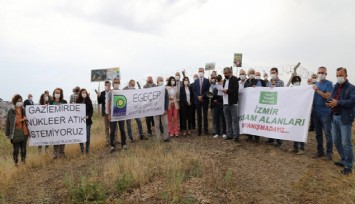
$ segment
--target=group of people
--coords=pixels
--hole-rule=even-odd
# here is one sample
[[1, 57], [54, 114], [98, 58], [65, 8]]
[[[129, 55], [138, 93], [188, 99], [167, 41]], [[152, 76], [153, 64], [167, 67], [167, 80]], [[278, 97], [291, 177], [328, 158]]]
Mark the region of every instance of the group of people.
[[[214, 138], [222, 138], [239, 142], [240, 138], [238, 108], [238, 96], [241, 89], [252, 87], [285, 87], [284, 83], [278, 76], [278, 69], [275, 67], [270, 69], [270, 81], [265, 73], [262, 79], [261, 73], [253, 69], [239, 70], [239, 76], [234, 76], [231, 68], [227, 67], [223, 69], [223, 75], [218, 75], [214, 70], [209, 78], [205, 78], [205, 71], [202, 67], [198, 69], [198, 73], [193, 75], [193, 82], [186, 76], [181, 77], [179, 72], [165, 79], [159, 75], [154, 83], [153, 78], [149, 75], [143, 88], [149, 88], [159, 86], [165, 86], [165, 93], [164, 114], [145, 118], [147, 131], [147, 136], [143, 131], [141, 118], [134, 119], [138, 127], [138, 132], [140, 140], [146, 140], [153, 134], [152, 127], [155, 127], [155, 135], [164, 142], [168, 142], [174, 137], [192, 135], [192, 130], [197, 129], [197, 136], [210, 135], [208, 119], [209, 109], [213, 120], [212, 134]], [[344, 168], [339, 172], [346, 175], [352, 172], [354, 158], [352, 142], [352, 123], [354, 119], [355, 93], [355, 87], [348, 81], [346, 68], [341, 67], [336, 70], [337, 83], [333, 86], [332, 82], [326, 79], [327, 73], [327, 68], [319, 66], [317, 74], [312, 75], [307, 84], [312, 85], [314, 90], [314, 97], [310, 130], [315, 130], [317, 142], [317, 151], [314, 158], [323, 157], [327, 160], [333, 160], [333, 142], [341, 158], [333, 164]], [[111, 81], [105, 81], [105, 90], [97, 93], [98, 102], [101, 106], [101, 111], [104, 122], [106, 140], [111, 152], [115, 152], [117, 144], [121, 144], [123, 149], [127, 149], [125, 123], [127, 127], [127, 131], [130, 141], [134, 142], [131, 120], [119, 121], [111, 121], [111, 108], [112, 90], [120, 90], [120, 79], [116, 78]], [[26, 138], [17, 143], [18, 135], [28, 135], [23, 106], [32, 104], [22, 104], [22, 97], [16, 94], [12, 101], [15, 107], [9, 111], [7, 123], [6, 134], [14, 145], [14, 162], [18, 162], [19, 149], [24, 162], [26, 155]], [[91, 118], [93, 113], [92, 103], [86, 90], [76, 87], [69, 103], [86, 103], [87, 131], [86, 154], [90, 148], [90, 129], [92, 122]], [[52, 104], [53, 105], [67, 103], [63, 98], [63, 90], [58, 88], [53, 91], [53, 98], [46, 92], [41, 96], [40, 105]], [[292, 152], [299, 154], [304, 154], [305, 146], [304, 142], [294, 142]], [[301, 78], [294, 73], [286, 86], [301, 86]], [[64, 145], [54, 145], [54, 152], [55, 158], [64, 157]], [[267, 143], [279, 147], [283, 147], [283, 140], [269, 138]], [[136, 89], [136, 80], [130, 80], [127, 86], [123, 90]], [[260, 142], [260, 136], [247, 135], [247, 141]], [[323, 146], [323, 130], [326, 138], [326, 151]], [[117, 122], [121, 138], [120, 143], [117, 137], [118, 133]], [[84, 152], [84, 144], [80, 144], [81, 152]], [[33, 97], [29, 95], [29, 100]], [[42, 147], [38, 147], [40, 152]]]
[[[26, 160], [26, 151], [27, 141], [29, 136], [29, 132], [27, 124], [27, 120], [26, 116], [25, 109], [27, 105], [35, 105], [33, 98], [31, 94], [29, 94], [27, 99], [24, 102], [21, 95], [17, 94], [13, 96], [12, 101], [13, 106], [8, 112], [6, 121], [5, 134], [10, 140], [13, 146], [13, 159], [16, 166], [18, 166], [19, 156], [21, 156], [21, 160], [24, 164]], [[92, 123], [92, 116], [94, 112], [92, 102], [89, 95], [87, 90], [77, 87], [73, 89], [73, 94], [70, 98], [70, 103], [81, 103], [86, 104], [86, 117], [87, 137], [87, 141], [85, 145], [85, 152], [89, 154], [90, 144], [90, 131]], [[68, 103], [64, 98], [63, 90], [60, 88], [56, 88], [53, 92], [52, 97], [47, 90], [40, 96], [39, 105], [55, 105], [66, 104]], [[60, 145], [53, 145], [54, 160], [55, 159], [61, 158], [65, 157], [65, 143]], [[80, 142], [80, 149], [83, 154], [84, 152], [84, 144]], [[38, 146], [38, 152], [41, 153], [42, 151], [42, 146]], [[49, 147], [47, 144], [44, 151], [48, 153]]]

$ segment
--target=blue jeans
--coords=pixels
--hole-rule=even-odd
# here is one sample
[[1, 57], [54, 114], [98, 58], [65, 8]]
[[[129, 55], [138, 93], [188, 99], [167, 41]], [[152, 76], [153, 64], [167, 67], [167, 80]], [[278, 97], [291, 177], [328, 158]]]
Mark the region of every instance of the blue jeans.
[[[144, 137], [143, 136], [143, 134], [142, 123], [140, 118], [135, 118], [138, 128], [140, 138]], [[129, 120], [126, 120], [128, 135], [129, 139], [133, 140], [132, 133], [131, 122], [130, 118]]]
[[333, 140], [337, 150], [341, 158], [340, 162], [344, 164], [346, 168], [348, 168], [352, 169], [354, 161], [354, 157], [352, 139], [352, 124], [347, 125], [343, 125], [341, 121], [341, 116], [339, 115], [333, 115], [332, 118], [332, 130]]
[[227, 133], [227, 137], [231, 138], [231, 137], [235, 139], [239, 138], [240, 134], [239, 130], [239, 126], [238, 109], [238, 104], [234, 104], [232, 105], [224, 105], [223, 108], [226, 121]]
[[319, 153], [324, 153], [323, 142], [323, 129], [326, 137], [326, 148], [327, 148], [326, 152], [328, 155], [332, 155], [333, 153], [332, 148], [333, 150], [333, 142], [331, 132], [331, 117], [330, 113], [321, 113], [314, 111], [313, 114], [313, 118], [316, 135], [317, 145], [317, 149]]
[[213, 111], [214, 111], [213, 116], [213, 126], [214, 130], [213, 134], [215, 135], [219, 135], [226, 134], [226, 121], [224, 116], [223, 105], [221, 104], [217, 104], [219, 105], [215, 105]]
[[[86, 153], [89, 153], [90, 147], [90, 136], [91, 132], [90, 134], [91, 128], [91, 124], [86, 126], [87, 127], [87, 131], [86, 140], [87, 138], [86, 143]], [[83, 154], [84, 151], [84, 143], [80, 143], [80, 149]]]

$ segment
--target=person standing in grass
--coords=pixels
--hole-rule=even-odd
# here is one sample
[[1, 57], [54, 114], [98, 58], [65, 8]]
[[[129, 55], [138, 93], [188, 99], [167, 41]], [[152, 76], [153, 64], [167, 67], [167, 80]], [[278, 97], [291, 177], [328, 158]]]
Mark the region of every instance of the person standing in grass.
[[172, 76], [171, 76], [168, 81], [166, 88], [168, 92], [169, 98], [168, 119], [169, 133], [170, 137], [177, 136], [175, 137], [179, 136], [179, 129], [178, 124], [179, 116], [179, 108], [180, 110], [179, 103], [179, 93], [178, 89], [176, 85], [176, 81], [174, 77]]
[[[303, 142], [296, 142], [296, 140], [293, 144], [293, 149], [291, 149], [288, 151], [296, 153], [298, 155], [303, 155], [305, 151], [305, 143]], [[295, 86], [300, 86], [301, 82], [301, 77], [299, 76], [293, 76], [291, 80], [292, 85]]]
[[[57, 88], [53, 91], [53, 95], [54, 99], [48, 103], [50, 104], [48, 105], [56, 105], [67, 104], [67, 102], [68, 101], [64, 100], [63, 90], [61, 88]], [[65, 148], [65, 144], [61, 144], [59, 145], [54, 145], [54, 159], [63, 158], [65, 157], [65, 151], [64, 153]]]
[[[191, 135], [192, 121], [193, 102], [192, 104], [193, 99], [193, 92], [192, 88], [189, 83], [189, 79], [188, 77], [184, 77], [183, 80], [183, 86], [181, 86], [180, 91], [180, 98], [181, 112], [182, 114], [180, 120], [181, 118], [181, 130], [183, 130], [183, 136], [187, 135], [185, 134]], [[187, 130], [187, 134], [186, 132]]]
[[10, 140], [13, 146], [13, 159], [16, 166], [18, 165], [18, 161], [19, 151], [21, 154], [21, 160], [24, 164], [25, 163], [26, 157], [26, 150], [27, 140], [29, 133], [26, 122], [25, 111], [23, 107], [22, 97], [18, 94], [17, 94], [12, 98], [12, 102], [14, 106], [8, 112], [6, 122], [6, 129], [5, 131], [6, 135]]
[[[86, 131], [87, 134], [86, 139], [87, 139], [86, 144], [85, 153], [88, 154], [90, 149], [90, 134], [92, 122], [93, 111], [93, 107], [92, 102], [89, 95], [88, 94], [86, 89], [81, 89], [79, 92], [76, 102], [77, 103], [85, 104], [86, 106]], [[80, 147], [81, 153], [84, 153], [84, 143], [80, 143]]]
[[[49, 101], [49, 95], [45, 93], [43, 93], [40, 98], [39, 104], [42, 105], [48, 105]], [[38, 146], [38, 153], [40, 154], [42, 151], [42, 146]], [[46, 145], [45, 148], [45, 152], [48, 153], [49, 145]]]
[[111, 114], [112, 108], [112, 99], [113, 95], [112, 91], [115, 90], [119, 90], [120, 83], [120, 79], [118, 78], [114, 78], [113, 81], [113, 90], [110, 91], [108, 95], [108, 118], [110, 122], [110, 143], [111, 147], [110, 151], [111, 153], [115, 151], [116, 149], [115, 135], [116, 133], [117, 123], [119, 124], [119, 128], [121, 135], [121, 144], [123, 149], [127, 149], [126, 142], [126, 138], [125, 127], [124, 129], [125, 122], [124, 120], [118, 121], [111, 121], [112, 112]]
[[[165, 88], [165, 93], [164, 114], [160, 115], [154, 116], [156, 135], [158, 140], [161, 140], [161, 131], [159, 130], [163, 129], [163, 142], [170, 142], [170, 139], [168, 133], [168, 120], [167, 115], [169, 104], [169, 99], [168, 92]], [[157, 81], [158, 86], [164, 86], [164, 81], [163, 77], [159, 77], [158, 76]], [[160, 127], [161, 125], [162, 127], [162, 128]], [[160, 122], [161, 120], [161, 124]]]
[[105, 80], [105, 90], [101, 92], [97, 92], [97, 98], [98, 104], [101, 104], [101, 111], [104, 122], [105, 133], [106, 139], [106, 145], [109, 146], [110, 142], [109, 127], [110, 129], [110, 121], [108, 120], [108, 116], [107, 103], [108, 95], [111, 89], [111, 82], [107, 80], [106, 82]]

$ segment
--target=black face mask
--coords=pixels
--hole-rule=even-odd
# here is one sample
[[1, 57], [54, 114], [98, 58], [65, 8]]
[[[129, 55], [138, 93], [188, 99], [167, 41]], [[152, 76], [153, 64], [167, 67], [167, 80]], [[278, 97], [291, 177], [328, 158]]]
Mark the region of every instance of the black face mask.
[[229, 79], [229, 78], [228, 74], [227, 77], [225, 74], [225, 79]]

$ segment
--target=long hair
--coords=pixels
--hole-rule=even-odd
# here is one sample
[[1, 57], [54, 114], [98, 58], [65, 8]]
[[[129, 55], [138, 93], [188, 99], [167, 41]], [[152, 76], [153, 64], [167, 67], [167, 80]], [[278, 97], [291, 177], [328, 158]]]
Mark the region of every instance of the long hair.
[[44, 93], [42, 94], [41, 94], [39, 102], [40, 105], [44, 105], [48, 104], [49, 100], [49, 95], [48, 97], [48, 101], [45, 101], [44, 97], [47, 95]]
[[[85, 90], [84, 88], [80, 90], [79, 93], [78, 97], [76, 101], [76, 103], [80, 103], [84, 102], [85, 103], [87, 101], [91, 101], [90, 97], [86, 89]], [[87, 94], [86, 98], [83, 98], [82, 96], [82, 92], [84, 92], [84, 90]]]
[[59, 101], [63, 101], [64, 96], [63, 95], [63, 90], [60, 88], [56, 88], [53, 92], [53, 99], [56, 100], [55, 95], [55, 93], [58, 89], [60, 92], [60, 97]]
[[171, 82], [173, 79], [175, 82], [175, 84], [173, 86], [176, 86], [176, 83], [175, 77], [171, 76], [172, 77], [169, 77], [168, 81], [167, 86], [172, 86]]

